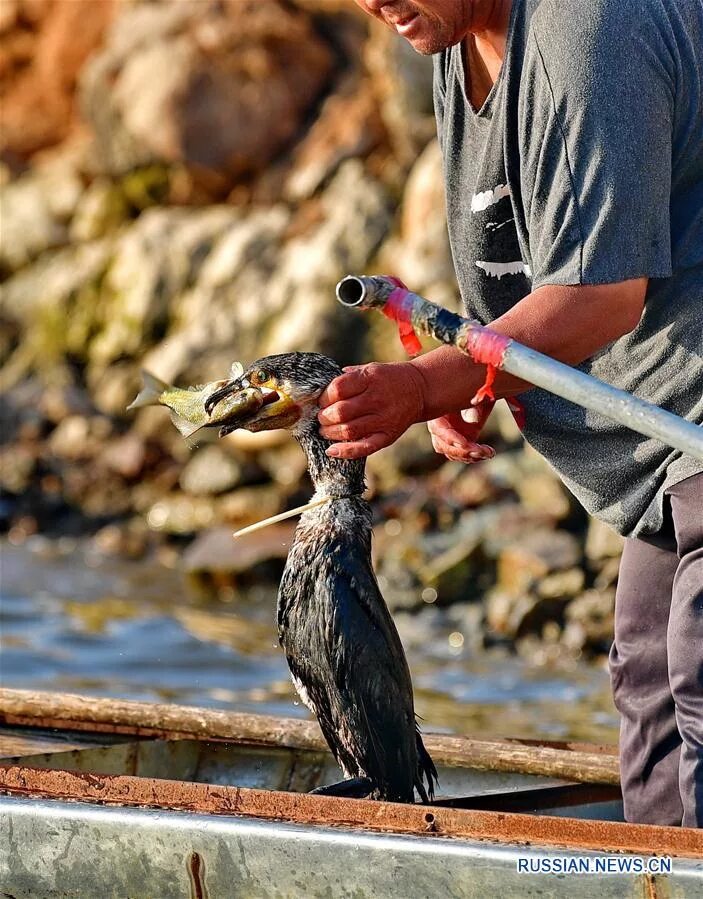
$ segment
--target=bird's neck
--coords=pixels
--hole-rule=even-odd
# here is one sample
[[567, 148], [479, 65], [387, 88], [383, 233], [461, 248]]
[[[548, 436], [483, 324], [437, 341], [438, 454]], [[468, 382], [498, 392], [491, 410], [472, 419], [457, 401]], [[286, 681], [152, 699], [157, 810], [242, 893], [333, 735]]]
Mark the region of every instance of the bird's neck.
[[295, 436], [306, 455], [308, 463], [308, 469], [315, 488], [316, 496], [326, 495], [334, 497], [361, 495], [365, 489], [364, 472], [366, 459], [348, 460], [328, 457], [325, 451], [332, 443], [319, 435], [316, 422], [310, 422], [296, 432]]

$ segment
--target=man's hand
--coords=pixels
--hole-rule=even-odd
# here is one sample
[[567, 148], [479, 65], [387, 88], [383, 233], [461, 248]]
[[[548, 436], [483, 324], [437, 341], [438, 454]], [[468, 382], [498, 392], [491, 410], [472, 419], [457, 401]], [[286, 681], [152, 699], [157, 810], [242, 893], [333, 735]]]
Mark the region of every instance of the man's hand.
[[495, 457], [495, 449], [485, 444], [479, 444], [477, 441], [483, 427], [493, 407], [493, 403], [484, 403], [479, 406], [431, 420], [427, 424], [432, 440], [433, 450], [451, 460], [471, 464]]
[[332, 381], [321, 395], [319, 402], [321, 410], [318, 416], [321, 435], [329, 440], [345, 442], [333, 444], [327, 451], [328, 456], [350, 459], [364, 457], [394, 442], [413, 424], [423, 420], [424, 400], [423, 392], [424, 382], [422, 376], [412, 364], [402, 363], [374, 363], [346, 368], [343, 374]]

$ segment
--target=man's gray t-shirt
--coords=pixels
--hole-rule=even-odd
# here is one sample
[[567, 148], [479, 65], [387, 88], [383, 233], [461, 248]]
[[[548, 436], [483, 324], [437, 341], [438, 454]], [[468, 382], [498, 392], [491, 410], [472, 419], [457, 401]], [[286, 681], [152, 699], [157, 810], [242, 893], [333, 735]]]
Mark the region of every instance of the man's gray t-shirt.
[[[645, 276], [650, 278], [643, 317], [634, 331], [615, 341], [580, 366], [581, 370], [700, 424], [703, 416], [703, 2], [693, 0], [515, 0], [502, 72], [482, 108], [476, 113], [467, 99], [461, 44], [435, 56], [435, 104], [446, 179], [448, 227], [457, 276], [467, 313], [487, 325], [540, 285], [604, 284]], [[703, 469], [703, 463], [537, 388], [521, 395], [526, 409], [525, 438], [550, 462], [587, 510], [629, 537], [653, 533], [661, 527], [664, 490]]]

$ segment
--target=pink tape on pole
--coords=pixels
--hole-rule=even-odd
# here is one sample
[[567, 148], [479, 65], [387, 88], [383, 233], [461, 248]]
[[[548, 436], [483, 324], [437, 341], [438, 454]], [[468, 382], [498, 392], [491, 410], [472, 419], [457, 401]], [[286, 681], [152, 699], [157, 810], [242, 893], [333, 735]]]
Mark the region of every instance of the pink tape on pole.
[[510, 342], [510, 338], [476, 325], [470, 329], [466, 338], [466, 347], [473, 361], [478, 364], [485, 364], [487, 368], [485, 381], [472, 400], [472, 404], [478, 404], [486, 399], [495, 400], [495, 396], [492, 388], [497, 372], [502, 366], [505, 352]]
[[[466, 340], [466, 347], [470, 354], [473, 361], [487, 366], [485, 381], [472, 400], [472, 405], [477, 405], [488, 401], [495, 402], [495, 396], [492, 388], [498, 369], [502, 368], [505, 352], [510, 342], [510, 338], [482, 327], [474, 327], [469, 330]], [[525, 406], [515, 397], [506, 397], [506, 401], [519, 429], [523, 430], [526, 420]]]
[[406, 300], [410, 292], [399, 278], [388, 276], [388, 280], [395, 284], [396, 288], [390, 294], [382, 311], [389, 318], [396, 321], [401, 342], [406, 352], [412, 357], [421, 353], [422, 347], [411, 322], [411, 304]]

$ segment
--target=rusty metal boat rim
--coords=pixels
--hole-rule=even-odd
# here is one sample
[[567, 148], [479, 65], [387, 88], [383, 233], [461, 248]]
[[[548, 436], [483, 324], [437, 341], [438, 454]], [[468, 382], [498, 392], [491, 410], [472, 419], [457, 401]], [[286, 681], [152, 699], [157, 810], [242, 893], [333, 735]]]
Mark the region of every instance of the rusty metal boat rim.
[[[325, 797], [299, 793], [134, 776], [129, 774], [97, 774], [23, 765], [18, 759], [0, 766], [0, 793], [8, 796], [193, 813], [398, 835], [435, 836], [503, 845], [545, 847], [703, 858], [703, 831], [678, 828], [454, 807], [450, 804], [420, 806]], [[315, 722], [258, 715], [54, 693], [0, 689], [0, 722], [10, 728], [49, 729], [150, 739], [220, 741], [252, 747], [318, 752], [327, 749]], [[618, 784], [616, 748], [584, 744], [541, 744], [534, 741], [480, 741], [465, 737], [427, 734], [426, 743], [438, 760], [470, 769], [545, 775], [583, 784]]]
[[689, 829], [480, 811], [346, 799], [120, 775], [101, 775], [11, 765], [0, 767], [0, 792], [10, 796], [74, 801], [111, 806], [121, 806], [251, 818], [307, 825], [332, 826], [386, 833], [439, 836], [505, 844], [549, 846], [559, 848], [703, 858], [703, 832]]

